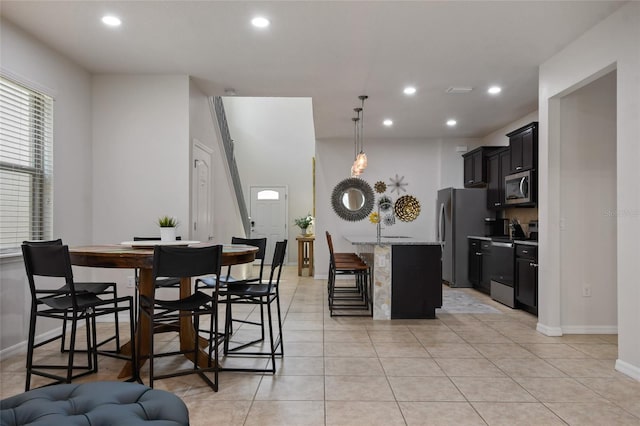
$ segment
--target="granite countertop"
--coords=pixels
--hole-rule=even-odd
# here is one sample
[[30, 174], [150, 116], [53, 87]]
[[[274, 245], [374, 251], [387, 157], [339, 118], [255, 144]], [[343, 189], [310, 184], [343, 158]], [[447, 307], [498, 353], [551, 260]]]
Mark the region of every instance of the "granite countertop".
[[[380, 245], [440, 245], [440, 242], [432, 241], [428, 241], [422, 238], [405, 236], [383, 236], [380, 241]], [[375, 235], [359, 236], [349, 236], [343, 236], [346, 240], [355, 245], [367, 245], [378, 244], [377, 240]]]
[[[521, 240], [515, 239], [517, 240], [513, 240], [513, 243], [523, 245], [538, 246], [538, 241], [530, 240]], [[469, 239], [475, 239], [487, 241], [492, 241], [492, 237], [480, 236], [475, 236], [471, 235], [466, 237]]]

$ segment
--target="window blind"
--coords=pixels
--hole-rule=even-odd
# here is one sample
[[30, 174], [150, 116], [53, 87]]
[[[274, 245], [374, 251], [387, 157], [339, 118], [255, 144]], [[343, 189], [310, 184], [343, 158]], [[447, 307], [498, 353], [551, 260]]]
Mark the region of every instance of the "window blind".
[[53, 184], [52, 179], [53, 100], [49, 96], [36, 92], [5, 78], [0, 76], [0, 254], [19, 252], [22, 241], [50, 239], [52, 235]]

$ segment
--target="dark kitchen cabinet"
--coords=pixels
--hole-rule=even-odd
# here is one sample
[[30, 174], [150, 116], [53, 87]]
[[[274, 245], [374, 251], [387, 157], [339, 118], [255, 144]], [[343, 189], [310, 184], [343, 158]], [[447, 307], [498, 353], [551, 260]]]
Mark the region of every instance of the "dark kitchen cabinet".
[[510, 148], [503, 148], [489, 155], [487, 159], [487, 172], [488, 176], [487, 191], [487, 209], [498, 210], [506, 208], [505, 201], [504, 178], [509, 172], [510, 164]]
[[481, 244], [481, 240], [475, 239], [468, 239], [468, 280], [470, 281], [474, 288], [479, 288], [481, 283], [482, 277], [482, 261]]
[[492, 250], [491, 249], [492, 246], [490, 241], [481, 240], [482, 269], [482, 278], [478, 289], [486, 294], [490, 294], [491, 286], [491, 266], [490, 268]]
[[464, 169], [464, 187], [468, 188], [477, 187], [484, 187], [487, 183], [486, 159], [489, 154], [500, 148], [498, 147], [479, 147], [463, 155]]
[[486, 240], [474, 239], [469, 239], [469, 249], [468, 256], [469, 260], [468, 265], [468, 278], [474, 288], [484, 293], [489, 294], [490, 292], [490, 269], [489, 264], [491, 253], [491, 242]]
[[435, 309], [442, 307], [442, 258], [441, 245], [392, 245], [392, 280], [391, 319], [409, 319], [424, 318], [431, 319], [435, 318]]
[[538, 142], [537, 122], [533, 122], [506, 135], [509, 139], [510, 155], [510, 162], [509, 173], [517, 173], [521, 171], [535, 169], [537, 168]]
[[516, 299], [518, 307], [537, 315], [538, 279], [537, 246], [523, 245], [516, 244], [516, 256], [515, 285]]

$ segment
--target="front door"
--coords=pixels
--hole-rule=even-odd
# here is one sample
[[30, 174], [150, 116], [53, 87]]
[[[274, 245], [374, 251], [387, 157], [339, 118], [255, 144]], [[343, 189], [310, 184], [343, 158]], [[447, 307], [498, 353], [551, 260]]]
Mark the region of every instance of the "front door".
[[202, 241], [209, 241], [213, 239], [213, 223], [212, 202], [213, 198], [211, 177], [212, 165], [212, 153], [210, 149], [194, 139], [193, 150], [192, 187], [192, 216], [191, 233], [193, 240]]
[[287, 206], [287, 191], [285, 186], [251, 186], [251, 193], [250, 209], [251, 223], [251, 238], [267, 238], [267, 248], [266, 252], [265, 263], [270, 264], [273, 256], [276, 241], [281, 241], [285, 239], [287, 235], [287, 225], [288, 221]]

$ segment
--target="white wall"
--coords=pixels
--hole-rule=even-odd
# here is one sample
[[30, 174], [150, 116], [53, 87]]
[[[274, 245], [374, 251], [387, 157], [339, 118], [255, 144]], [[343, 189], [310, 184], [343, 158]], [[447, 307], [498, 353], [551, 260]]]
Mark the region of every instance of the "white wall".
[[[472, 139], [469, 138], [465, 139], [443, 139], [438, 142], [440, 146], [439, 161], [440, 172], [439, 177], [439, 188], [445, 188], [449, 187], [460, 188], [464, 188], [464, 163], [462, 155], [482, 145], [482, 140], [477, 138]], [[457, 147], [466, 147], [467, 151], [457, 151]]]
[[640, 38], [640, 3], [629, 2], [568, 46], [540, 67], [539, 90], [539, 114], [540, 118], [539, 145], [540, 247], [539, 259], [540, 301], [538, 329], [548, 334], [562, 334], [563, 322], [561, 267], [562, 259], [559, 239], [562, 208], [560, 197], [562, 125], [561, 98], [615, 69], [617, 73], [616, 106], [617, 114], [616, 135], [616, 157], [617, 171], [616, 182], [618, 326], [618, 352], [617, 369], [640, 380], [640, 287], [638, 283], [637, 267], [640, 251], [640, 192], [637, 187], [640, 180], [640, 145], [637, 138], [640, 133], [640, 106], [638, 102], [640, 91], [640, 50], [637, 45]]
[[234, 141], [234, 150], [248, 210], [250, 207], [250, 186], [288, 186], [288, 218], [285, 218], [288, 232], [288, 262], [297, 262], [297, 247], [295, 238], [301, 231], [293, 222], [294, 218], [305, 216], [313, 211], [313, 193], [312, 166], [315, 138], [311, 98], [268, 98], [224, 97], [224, 105], [231, 136]]
[[482, 146], [509, 146], [509, 138], [505, 135], [515, 130], [532, 122], [538, 121], [538, 111], [535, 111], [497, 130], [482, 138]]
[[[565, 226], [560, 235], [561, 265], [561, 281], [562, 323], [563, 331], [575, 333], [598, 332], [616, 332], [617, 318], [616, 263], [616, 146], [616, 80], [614, 71], [590, 84], [562, 98], [560, 108], [561, 125], [560, 170], [560, 209]], [[583, 286], [591, 289], [592, 297], [583, 297]]]
[[[379, 180], [389, 184], [391, 178], [404, 176], [404, 182], [408, 184], [405, 194], [411, 194], [419, 200], [421, 207], [421, 214], [415, 221], [406, 223], [399, 221], [388, 229], [382, 229], [383, 235], [410, 235], [421, 236], [428, 240], [434, 240], [435, 234], [436, 194], [441, 185], [440, 176], [440, 162], [441, 140], [402, 140], [400, 144], [390, 140], [372, 140], [366, 140], [366, 150], [369, 165], [361, 177], [372, 186]], [[317, 140], [316, 145], [316, 165], [317, 215], [315, 260], [316, 264], [316, 278], [325, 277], [328, 271], [329, 256], [325, 233], [327, 229], [331, 234], [335, 250], [344, 252], [348, 251], [353, 252], [354, 248], [342, 236], [347, 235], [376, 235], [376, 227], [367, 219], [357, 222], [350, 222], [343, 220], [336, 215], [331, 206], [331, 193], [336, 184], [350, 176], [350, 168], [353, 161], [353, 140]], [[387, 193], [395, 200], [399, 196], [395, 192], [391, 195], [388, 189]]]
[[234, 235], [244, 235], [244, 231], [231, 181], [229, 170], [224, 155], [224, 150], [218, 125], [214, 118], [209, 100], [195, 84], [191, 81], [189, 98], [190, 110], [189, 114], [190, 120], [190, 140], [192, 144], [195, 138], [213, 151], [212, 156], [213, 175], [212, 190], [213, 237], [215, 243], [228, 243]]
[[[186, 76], [135, 75], [95, 75], [92, 80], [93, 100], [92, 104], [93, 178], [93, 242], [97, 244], [112, 244], [130, 240], [135, 236], [159, 236], [159, 229], [156, 223], [158, 216], [167, 215], [176, 217], [181, 223], [177, 232], [184, 237], [189, 238], [190, 186], [189, 95], [189, 80]], [[93, 276], [97, 279], [108, 279], [118, 282], [121, 287], [134, 271], [118, 269], [92, 268]], [[123, 295], [132, 290], [122, 290]]]
[[95, 75], [93, 79], [93, 100], [92, 107], [93, 129], [93, 184], [94, 242], [99, 243], [116, 243], [130, 239], [135, 235], [160, 235], [156, 222], [158, 217], [166, 214], [177, 218], [184, 225], [178, 228], [178, 233], [188, 237], [190, 181], [189, 100], [189, 81], [187, 76], [129, 75]]
[[[54, 186], [54, 196], [53, 229], [55, 237], [60, 237], [70, 245], [86, 244], [92, 242], [91, 191], [91, 76], [84, 70], [23, 32], [3, 19], [0, 23], [0, 44], [1, 70], [9, 77], [17, 77], [24, 83], [29, 83], [38, 88], [42, 88], [54, 97]], [[28, 329], [30, 298], [22, 257], [16, 257], [0, 260], [1, 279], [0, 288], [0, 348], [4, 350], [25, 341]], [[79, 271], [75, 271], [79, 279], [84, 275]]]

